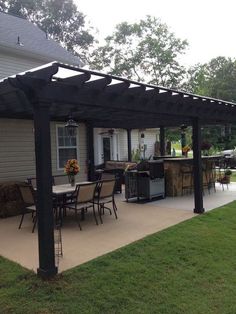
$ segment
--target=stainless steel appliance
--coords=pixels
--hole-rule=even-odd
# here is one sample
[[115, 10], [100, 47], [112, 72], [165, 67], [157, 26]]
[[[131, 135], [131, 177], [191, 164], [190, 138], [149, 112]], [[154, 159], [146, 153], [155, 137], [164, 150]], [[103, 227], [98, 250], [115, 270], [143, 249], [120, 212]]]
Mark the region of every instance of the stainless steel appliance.
[[151, 200], [153, 198], [161, 196], [163, 199], [165, 196], [165, 187], [164, 168], [164, 164], [163, 160], [157, 160], [153, 161], [145, 161], [145, 163], [139, 165], [137, 170], [127, 171], [125, 175], [125, 195], [127, 202], [131, 198], [135, 197], [138, 199], [143, 198]]

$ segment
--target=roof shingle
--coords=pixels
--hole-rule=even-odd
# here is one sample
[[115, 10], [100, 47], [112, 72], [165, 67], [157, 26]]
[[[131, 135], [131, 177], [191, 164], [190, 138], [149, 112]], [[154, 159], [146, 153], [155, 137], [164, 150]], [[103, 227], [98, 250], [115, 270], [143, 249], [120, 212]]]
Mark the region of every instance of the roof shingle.
[[[79, 58], [75, 56], [62, 47], [60, 44], [49, 38], [47, 39], [46, 33], [32, 23], [25, 19], [12, 15], [0, 11], [0, 47], [2, 46], [15, 49], [15, 50], [20, 52], [34, 54], [48, 59], [48, 61], [52, 61], [56, 60], [76, 65], [77, 66], [82, 66], [83, 64], [79, 59]], [[18, 42], [18, 36], [19, 37], [20, 44]]]

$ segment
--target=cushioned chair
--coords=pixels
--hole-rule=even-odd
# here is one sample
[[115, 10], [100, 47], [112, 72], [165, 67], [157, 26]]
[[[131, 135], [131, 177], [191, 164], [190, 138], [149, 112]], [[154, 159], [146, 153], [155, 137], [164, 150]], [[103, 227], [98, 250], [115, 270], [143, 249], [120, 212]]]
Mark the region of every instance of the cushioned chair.
[[110, 179], [115, 179], [116, 183], [115, 184], [115, 192], [123, 193], [122, 192], [122, 183], [124, 183], [123, 180], [123, 175], [124, 171], [120, 169], [108, 170], [103, 170], [101, 169], [96, 171], [96, 180], [98, 181]]
[[68, 184], [69, 182], [68, 176], [66, 175], [54, 175], [53, 178], [53, 185], [57, 185]]
[[26, 179], [28, 180], [27, 181], [29, 185], [31, 185], [35, 190], [37, 188], [36, 179], [36, 177], [30, 177]]
[[99, 182], [98, 183], [98, 187], [97, 189], [98, 193], [96, 198], [94, 202], [97, 204], [98, 208], [99, 215], [101, 223], [103, 223], [102, 216], [103, 213], [104, 215], [104, 211], [105, 209], [109, 210], [110, 214], [112, 214], [111, 208], [108, 207], [108, 204], [111, 204], [116, 220], [117, 218], [117, 208], [114, 197], [115, 187], [115, 183], [117, 182], [113, 179], [111, 180], [103, 180]]
[[79, 226], [80, 230], [82, 230], [78, 213], [82, 212], [83, 215], [84, 213], [87, 209], [91, 208], [93, 209], [93, 213], [96, 224], [98, 225], [97, 217], [96, 216], [94, 203], [95, 193], [97, 185], [97, 181], [92, 183], [83, 185], [77, 185], [76, 190], [72, 196], [65, 205], [66, 208], [71, 209], [75, 211], [75, 217]]
[[23, 202], [25, 206], [24, 207], [22, 210], [22, 214], [19, 226], [18, 228], [20, 229], [22, 225], [24, 218], [25, 214], [26, 214], [30, 213], [32, 216], [33, 224], [32, 233], [34, 232], [36, 224], [37, 224], [37, 214], [35, 204], [35, 199], [34, 190], [31, 184], [22, 184], [18, 185], [19, 191]]

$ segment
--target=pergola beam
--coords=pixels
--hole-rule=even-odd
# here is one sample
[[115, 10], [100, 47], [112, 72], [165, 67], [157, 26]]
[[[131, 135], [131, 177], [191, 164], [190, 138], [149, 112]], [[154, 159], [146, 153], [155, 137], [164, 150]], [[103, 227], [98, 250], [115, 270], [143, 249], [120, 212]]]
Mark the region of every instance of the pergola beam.
[[[192, 114], [187, 107], [183, 105], [182, 110], [180, 110], [178, 105], [173, 106], [171, 103], [163, 101], [161, 102], [154, 97], [144, 106], [137, 105], [139, 102], [139, 96], [136, 102], [135, 96], [126, 95], [122, 95], [114, 100], [108, 99], [109, 95], [104, 93], [94, 94], [94, 90], [77, 90], [67, 86], [54, 86], [47, 87], [42, 93], [38, 96], [45, 101], [52, 101], [57, 103], [57, 105], [67, 103], [73, 105], [81, 106], [86, 105], [88, 109], [92, 106], [96, 106], [104, 109], [111, 108], [125, 111], [130, 110], [134, 113], [139, 111], [143, 113], [160, 114], [170, 114], [178, 116], [185, 116], [189, 117], [193, 116], [197, 116], [197, 114]], [[217, 117], [220, 119], [229, 119], [229, 114], [224, 112], [220, 112]], [[199, 118], [205, 118], [205, 114], [204, 110], [198, 113]], [[215, 113], [214, 109], [211, 114]]]

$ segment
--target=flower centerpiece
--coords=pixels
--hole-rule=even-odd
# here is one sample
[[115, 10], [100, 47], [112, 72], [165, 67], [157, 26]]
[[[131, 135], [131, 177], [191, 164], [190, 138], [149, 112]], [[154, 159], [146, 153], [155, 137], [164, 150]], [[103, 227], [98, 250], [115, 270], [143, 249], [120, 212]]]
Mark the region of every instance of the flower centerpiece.
[[190, 145], [186, 145], [182, 148], [182, 152], [186, 158], [188, 155], [188, 153], [191, 149]]
[[65, 168], [64, 166], [64, 171], [68, 176], [69, 181], [71, 184], [71, 186], [74, 186], [75, 184], [75, 175], [79, 173], [80, 169], [80, 167], [77, 160], [75, 159], [69, 159], [66, 163]]

